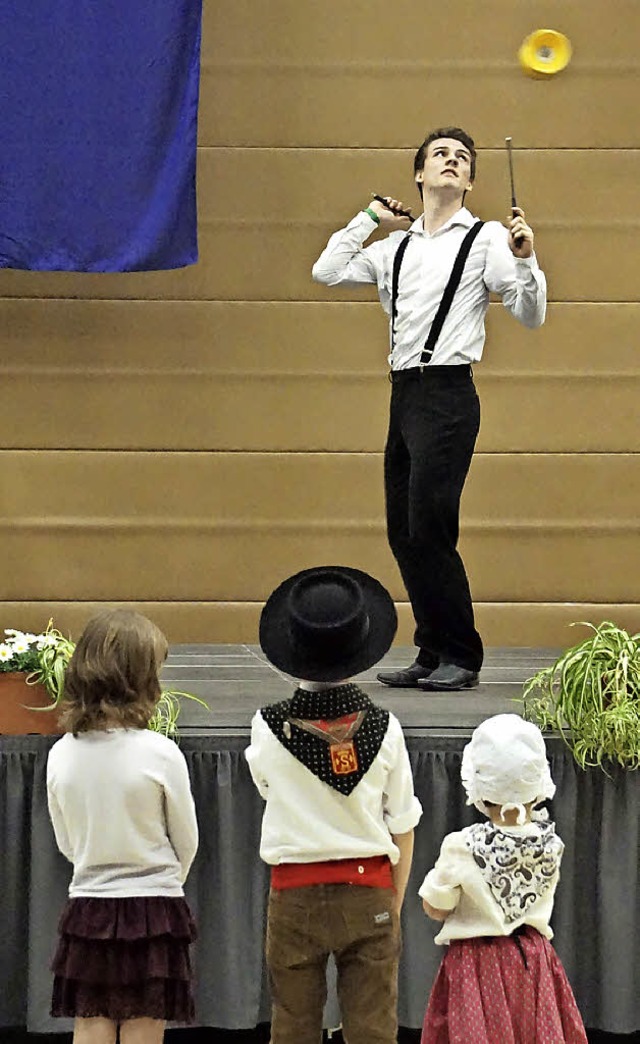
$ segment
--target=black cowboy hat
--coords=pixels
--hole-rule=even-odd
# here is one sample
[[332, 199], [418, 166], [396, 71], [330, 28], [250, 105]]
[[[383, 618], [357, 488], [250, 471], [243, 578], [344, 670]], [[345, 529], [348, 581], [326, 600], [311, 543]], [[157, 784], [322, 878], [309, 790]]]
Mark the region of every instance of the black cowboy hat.
[[330, 682], [345, 680], [376, 664], [390, 647], [397, 629], [397, 614], [391, 597], [380, 583], [363, 571], [343, 566], [323, 566], [302, 571], [284, 581], [269, 597], [261, 614], [259, 635], [261, 647], [271, 663], [286, 673], [301, 680]]

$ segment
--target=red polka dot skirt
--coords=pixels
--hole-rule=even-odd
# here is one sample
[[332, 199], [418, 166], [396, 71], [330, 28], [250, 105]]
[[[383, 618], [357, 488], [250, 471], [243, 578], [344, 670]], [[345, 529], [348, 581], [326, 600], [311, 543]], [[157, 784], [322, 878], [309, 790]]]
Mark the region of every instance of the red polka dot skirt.
[[439, 970], [430, 996], [420, 1044], [561, 1044], [587, 1044], [586, 1032], [563, 966], [550, 942], [531, 927], [525, 927], [512, 936], [476, 938], [451, 942]]

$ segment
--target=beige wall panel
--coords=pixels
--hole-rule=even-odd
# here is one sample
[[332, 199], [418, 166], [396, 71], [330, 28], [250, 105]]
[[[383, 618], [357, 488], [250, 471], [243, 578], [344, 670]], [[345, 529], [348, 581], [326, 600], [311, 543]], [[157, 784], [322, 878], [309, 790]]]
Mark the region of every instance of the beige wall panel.
[[[584, 633], [582, 629], [569, 627], [572, 622], [586, 620], [596, 623], [611, 619], [632, 633], [640, 631], [640, 604], [546, 603], [475, 603], [476, 621], [487, 646], [548, 647], [564, 648], [577, 642]], [[258, 623], [262, 602], [141, 602], [123, 603], [151, 617], [161, 627], [171, 643], [258, 643]], [[0, 620], [4, 625], [39, 632], [52, 617], [56, 625], [76, 640], [89, 617], [102, 609], [122, 602], [0, 602]], [[414, 625], [408, 604], [402, 602], [398, 605], [399, 623], [395, 645], [412, 645]]]
[[540, 25], [552, 25], [570, 35], [578, 60], [575, 65], [589, 65], [591, 71], [634, 66], [637, 60], [636, 40], [640, 37], [640, 13], [636, 0], [616, 0], [615, 18], [604, 18], [600, 0], [538, 0], [532, 14], [531, 4], [514, 4], [512, 0], [486, 0], [479, 10], [465, 0], [451, 0], [439, 7], [418, 4], [415, 0], [395, 0], [392, 19], [386, 0], [323, 0], [319, 3], [296, 0], [274, 0], [262, 9], [254, 0], [217, 0], [216, 4], [204, 4], [202, 55], [206, 67], [235, 63], [272, 62], [276, 56], [288, 63], [323, 62], [392, 64], [422, 62], [431, 67], [447, 60], [458, 61], [464, 67], [479, 67], [484, 60], [493, 68], [511, 63], [511, 47], [518, 47], [523, 37]]
[[[411, 153], [398, 151], [336, 150], [221, 149], [203, 151], [200, 169], [200, 264], [180, 271], [160, 273], [99, 274], [0, 272], [0, 296], [252, 300], [360, 300], [373, 297], [371, 289], [330, 290], [312, 283], [309, 269], [332, 232], [366, 204], [370, 191], [392, 192], [415, 203], [411, 179]], [[551, 300], [636, 301], [640, 243], [635, 215], [636, 187], [640, 178], [640, 151], [565, 151], [523, 152], [517, 156], [518, 196], [538, 234], [538, 253], [549, 280]], [[473, 206], [481, 216], [504, 220], [509, 197], [505, 152], [483, 153]], [[593, 202], [593, 184], [607, 186], [606, 216]], [[253, 181], [259, 174], [260, 192], [256, 194]]]
[[[155, 453], [30, 452], [6, 451], [0, 455], [0, 523], [4, 529], [26, 527], [35, 533], [90, 528], [179, 532], [222, 530], [259, 533], [263, 527], [289, 535], [298, 531], [357, 529], [378, 531], [383, 519], [382, 462], [381, 454]], [[467, 530], [482, 531], [499, 526], [518, 531], [540, 527], [571, 532], [589, 527], [612, 533], [637, 526], [637, 498], [640, 454], [482, 454], [475, 456], [463, 498], [463, 520]]]
[[[344, 562], [367, 569], [389, 584], [396, 598], [402, 591], [383, 533], [380, 459], [372, 455], [265, 455], [49, 454], [7, 453], [3, 455], [3, 515], [0, 526], [6, 562], [3, 587], [7, 598], [120, 598], [253, 600], [263, 597], [287, 572], [322, 562]], [[474, 463], [463, 505], [463, 546], [476, 598], [481, 601], [591, 600], [630, 601], [637, 597], [637, 456], [621, 455], [479, 456]]]
[[[154, 375], [142, 372], [114, 375], [107, 373], [33, 374], [5, 374], [0, 383], [0, 443], [7, 448], [50, 448], [281, 451], [379, 451], [385, 443], [390, 385], [383, 375], [334, 377], [302, 374], [228, 376], [178, 372]], [[612, 377], [578, 376], [481, 376], [478, 381], [484, 415], [477, 450], [489, 452], [640, 451], [638, 404], [640, 400], [640, 375]], [[46, 403], [46, 409], [24, 409], [28, 402]]]
[[[52, 300], [0, 298], [0, 325], [3, 349], [0, 365], [0, 381], [16, 376], [104, 374], [197, 375], [203, 378], [246, 375], [385, 375], [387, 370], [387, 320], [378, 303], [322, 302], [217, 302]], [[512, 319], [499, 302], [490, 305], [487, 320], [487, 346], [476, 376], [532, 375], [577, 376], [597, 375], [640, 376], [640, 303], [566, 303], [550, 304], [543, 329], [531, 331]]]
[[[347, 564], [378, 576], [396, 598], [403, 598], [403, 590], [386, 545], [381, 525], [374, 530], [352, 524], [344, 527], [286, 529], [282, 526], [228, 529], [213, 526], [181, 531], [169, 525], [146, 531], [134, 525], [36, 529], [17, 526], [2, 533], [3, 552], [15, 566], [3, 576], [3, 589], [7, 599], [67, 599], [242, 600], [264, 599], [272, 588], [291, 572], [321, 564]], [[631, 601], [637, 597], [637, 532], [555, 531], [541, 525], [537, 530], [466, 532], [461, 542], [475, 599], [482, 601], [585, 601], [595, 598], [610, 601]]]
[[[597, 624], [605, 620], [611, 620], [631, 633], [640, 632], [640, 604], [572, 603], [477, 603], [475, 607], [476, 623], [487, 646], [547, 647], [566, 648], [575, 644], [588, 634], [584, 628], [575, 628], [570, 625], [578, 621], [587, 621]], [[410, 610], [408, 604], [403, 619], [403, 635], [408, 645], [412, 640], [412, 626]]]
[[[533, 147], [609, 147], [640, 144], [640, 134], [634, 113], [638, 99], [637, 42], [640, 37], [640, 16], [636, 0], [618, 0], [609, 18], [600, 2], [539, 0], [534, 7], [505, 0], [492, 0], [479, 6], [458, 0], [435, 6], [400, 0], [391, 8], [382, 0], [369, 3], [335, 0], [312, 4], [286, 0], [258, 6], [253, 0], [212, 4], [205, 16], [200, 134], [204, 145], [268, 144], [317, 146], [392, 147], [411, 144], [429, 128], [453, 123], [469, 127], [483, 146], [499, 146], [507, 133]], [[545, 83], [523, 75], [516, 54], [525, 35], [545, 24], [567, 32], [574, 46], [574, 61], [564, 73]]]
[[427, 69], [422, 63], [401, 62], [384, 65], [320, 63], [310, 66], [305, 62], [236, 63], [203, 68], [200, 139], [207, 146], [247, 146], [375, 148], [417, 147], [428, 131], [439, 126], [462, 125], [483, 145], [499, 147], [509, 133], [518, 144], [533, 148], [617, 148], [628, 142], [630, 147], [640, 147], [640, 131], [632, 113], [638, 99], [638, 65], [596, 70], [574, 69], [550, 83], [529, 79], [519, 69], [515, 55], [520, 39], [509, 56], [511, 61], [500, 68], [488, 68], [486, 64], [461, 66], [451, 57]]

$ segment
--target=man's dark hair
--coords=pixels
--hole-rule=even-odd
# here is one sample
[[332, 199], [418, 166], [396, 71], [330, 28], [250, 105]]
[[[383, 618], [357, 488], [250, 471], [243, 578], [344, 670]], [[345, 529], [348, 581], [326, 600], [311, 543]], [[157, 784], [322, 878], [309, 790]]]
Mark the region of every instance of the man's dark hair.
[[[459, 127], [444, 127], [436, 129], [429, 133], [419, 148], [414, 159], [414, 174], [423, 169], [429, 145], [434, 141], [443, 138], [451, 138], [459, 141], [470, 151], [471, 161], [470, 178], [473, 183], [475, 179], [476, 165], [476, 151], [474, 141], [469, 134]], [[422, 199], [422, 186], [419, 182], [417, 186]]]

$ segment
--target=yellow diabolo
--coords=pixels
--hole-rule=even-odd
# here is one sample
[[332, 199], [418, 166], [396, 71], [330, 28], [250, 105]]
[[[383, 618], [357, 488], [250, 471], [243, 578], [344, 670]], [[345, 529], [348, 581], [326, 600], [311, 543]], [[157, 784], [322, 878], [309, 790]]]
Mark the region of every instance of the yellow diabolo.
[[539, 29], [527, 36], [521, 45], [518, 55], [522, 67], [528, 75], [538, 78], [546, 78], [554, 75], [566, 68], [571, 58], [572, 50], [570, 40], [563, 34], [553, 29]]

